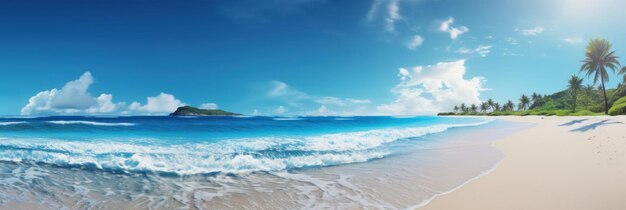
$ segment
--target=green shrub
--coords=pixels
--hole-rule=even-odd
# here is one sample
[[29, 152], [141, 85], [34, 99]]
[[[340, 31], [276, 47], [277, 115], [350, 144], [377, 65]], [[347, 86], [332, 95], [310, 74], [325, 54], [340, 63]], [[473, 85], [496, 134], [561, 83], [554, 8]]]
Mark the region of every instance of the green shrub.
[[604, 105], [603, 103], [601, 104], [594, 105], [589, 107], [588, 109], [593, 112], [604, 112]]
[[588, 110], [580, 110], [578, 111], [569, 115], [574, 116], [588, 116], [601, 115], [604, 113], [598, 113], [592, 112]]
[[609, 101], [609, 106], [611, 106], [617, 102], [617, 100], [622, 99], [620, 98], [626, 97], [626, 85], [622, 85], [624, 86], [618, 88], [614, 91], [613, 92], [610, 97], [608, 103]]
[[609, 115], [625, 115], [626, 113], [626, 96], [624, 97], [623, 97], [614, 102], [612, 107], [609, 110]]

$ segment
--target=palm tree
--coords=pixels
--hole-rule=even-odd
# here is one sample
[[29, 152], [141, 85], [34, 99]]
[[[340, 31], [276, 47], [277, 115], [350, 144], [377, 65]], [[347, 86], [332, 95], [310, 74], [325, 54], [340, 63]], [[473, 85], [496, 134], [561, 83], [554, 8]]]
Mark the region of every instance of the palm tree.
[[505, 111], [513, 111], [514, 105], [514, 103], [510, 100], [508, 100], [507, 103], [505, 103], [504, 107], [503, 107]]
[[467, 113], [468, 111], [466, 106], [463, 102], [463, 104], [461, 104], [460, 108], [463, 113]]
[[532, 105], [533, 106], [534, 106], [538, 103], [541, 98], [542, 98], [540, 94], [534, 93], [531, 95]]
[[520, 99], [519, 100], [520, 102], [519, 107], [518, 109], [522, 111], [525, 111], [527, 108], [530, 102], [530, 100], [526, 95], [522, 95]]
[[577, 93], [582, 87], [582, 85], [583, 79], [578, 77], [574, 75], [573, 74], [568, 82], [568, 86], [569, 90], [572, 95], [573, 99], [573, 112], [577, 111], [576, 110], [577, 97]]
[[484, 102], [480, 104], [480, 108], [481, 112], [486, 113], [489, 108], [489, 106], [487, 102]]
[[455, 113], [458, 113], [459, 109], [459, 107], [455, 105], [453, 109]]
[[478, 108], [475, 104], [472, 104], [470, 108], [471, 112], [475, 112], [473, 113], [477, 112]]
[[618, 74], [622, 74], [624, 75], [623, 78], [623, 83], [626, 83], [626, 67], [622, 67], [619, 72]]
[[487, 100], [487, 109], [493, 109], [494, 107], [494, 102], [491, 98]]
[[500, 104], [496, 102], [495, 104], [494, 102], [494, 112], [498, 112], [502, 109], [501, 108]]
[[586, 48], [586, 52], [585, 59], [581, 62], [584, 62], [580, 69], [581, 72], [585, 71], [587, 77], [594, 76], [594, 84], [600, 80], [602, 90], [604, 95], [605, 109], [605, 114], [608, 114], [608, 100], [605, 87], [605, 83], [609, 81], [609, 77], [608, 75], [607, 68], [612, 70], [614, 72], [620, 65], [618, 60], [618, 56], [614, 55], [615, 51], [611, 51], [612, 44], [607, 40], [601, 38], [597, 38], [590, 41]]

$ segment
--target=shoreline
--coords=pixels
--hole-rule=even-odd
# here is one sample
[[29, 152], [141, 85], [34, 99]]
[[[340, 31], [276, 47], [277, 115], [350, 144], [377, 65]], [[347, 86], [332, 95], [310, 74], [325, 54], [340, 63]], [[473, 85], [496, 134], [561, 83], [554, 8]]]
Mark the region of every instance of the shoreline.
[[[582, 116], [578, 117], [516, 116], [488, 117], [489, 118], [512, 122], [534, 123], [534, 126], [495, 141], [493, 146], [504, 154], [504, 158], [488, 173], [474, 178], [452, 190], [435, 196], [426, 204], [413, 207], [410, 209], [555, 209], [626, 209], [626, 201], [619, 199], [620, 195], [626, 195], [626, 141], [625, 136], [626, 116]], [[610, 142], [611, 137], [618, 140]], [[611, 147], [605, 147], [606, 144], [611, 144]]]
[[[255, 173], [232, 176], [225, 174], [217, 174], [213, 176], [203, 176], [163, 177], [149, 174], [138, 176], [131, 174], [114, 174], [104, 171], [77, 170], [61, 167], [52, 167], [40, 164], [30, 165], [0, 164], [0, 168], [4, 168], [7, 174], [0, 174], [4, 177], [18, 177], [20, 181], [6, 186], [5, 192], [27, 191], [33, 195], [20, 200], [8, 200], [0, 209], [7, 207], [26, 208], [22, 205], [41, 205], [41, 210], [46, 205], [89, 207], [131, 207], [143, 202], [147, 206], [167, 208], [174, 208], [196, 206], [203, 208], [251, 207], [260, 203], [268, 207], [281, 208], [320, 208], [337, 206], [347, 208], [410, 208], [419, 204], [427, 203], [439, 194], [445, 194], [489, 173], [499, 164], [503, 157], [502, 152], [493, 147], [493, 142], [521, 130], [528, 129], [528, 124], [494, 120], [487, 123], [481, 123], [471, 126], [453, 127], [444, 131], [416, 137], [399, 140], [393, 143], [395, 148], [402, 148], [398, 153], [382, 158], [360, 163], [314, 168], [307, 168], [270, 173]], [[31, 182], [31, 178], [22, 181], [22, 177], [31, 177], [44, 185], [38, 187], [43, 193], [28, 187], [18, 188], [11, 187]], [[58, 198], [46, 198], [43, 203], [38, 203], [34, 198], [40, 198], [40, 193], [49, 194], [50, 191], [62, 196]], [[86, 189], [81, 193], [67, 192], [56, 188], [59, 186]], [[138, 192], [145, 192], [135, 196], [140, 201], [126, 200], [126, 196], [133, 195]], [[151, 202], [164, 199], [164, 204]], [[170, 200], [171, 195], [181, 200]], [[75, 184], [76, 179], [85, 181]], [[114, 192], [122, 192], [118, 197]], [[30, 173], [34, 168], [37, 174]], [[207, 197], [194, 197], [200, 194]], [[144, 187], [150, 191], [142, 191]], [[187, 186], [179, 189], [180, 185]]]

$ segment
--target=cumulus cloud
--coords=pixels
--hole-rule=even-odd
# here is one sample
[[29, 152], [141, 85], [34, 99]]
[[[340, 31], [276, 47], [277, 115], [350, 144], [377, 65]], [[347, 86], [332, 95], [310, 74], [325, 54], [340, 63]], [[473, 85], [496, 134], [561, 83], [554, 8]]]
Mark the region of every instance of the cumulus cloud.
[[218, 109], [218, 105], [215, 103], [203, 103], [205, 104], [201, 104], [200, 108], [203, 109]]
[[406, 47], [411, 50], [415, 50], [417, 47], [421, 46], [424, 41], [424, 40], [420, 35], [416, 35], [407, 43]]
[[29, 99], [28, 104], [21, 109], [21, 115], [48, 115], [71, 114], [109, 114], [122, 113], [131, 114], [137, 112], [148, 114], [153, 114], [168, 113], [175, 110], [177, 107], [171, 109], [173, 104], [181, 105], [182, 103], [172, 95], [164, 94], [154, 97], [149, 97], [147, 104], [143, 106], [136, 102], [127, 107], [125, 102], [113, 102], [113, 95], [104, 93], [95, 98], [88, 90], [94, 80], [91, 72], [86, 72], [76, 80], [68, 82], [60, 89], [54, 89], [42, 91]]
[[480, 45], [474, 49], [470, 49], [463, 47], [457, 50], [456, 52], [460, 54], [477, 54], [481, 56], [482, 57], [486, 57], [491, 51], [492, 46], [486, 45]]
[[399, 76], [402, 81], [403, 79], [403, 81], [411, 78], [411, 74], [410, 74], [409, 70], [408, 70], [405, 68], [401, 68], [399, 69], [398, 78]]
[[454, 23], [454, 19], [453, 17], [449, 17], [446, 21], [441, 22], [439, 29], [441, 32], [445, 32], [449, 34], [451, 39], [456, 39], [461, 35], [469, 31], [469, 28], [465, 27], [467, 26], [463, 26], [453, 27], [452, 24]]
[[[544, 28], [537, 26], [537, 27], [526, 29], [522, 29], [521, 31], [522, 35], [529, 36], [534, 36], [538, 35], [544, 31]], [[517, 28], [516, 30], [518, 30]]]
[[391, 91], [395, 96], [395, 100], [389, 103], [380, 105], [376, 108], [381, 114], [400, 115], [429, 115], [448, 110], [455, 105], [463, 103], [469, 104], [480, 103], [479, 98], [481, 91], [487, 90], [483, 87], [485, 80], [483, 77], [464, 78], [466, 72], [465, 59], [452, 62], [441, 62], [431, 66], [421, 66], [413, 67], [410, 71], [404, 67], [399, 70], [400, 83], [395, 86]]
[[161, 93], [157, 96], [151, 97], [147, 97], [147, 101], [145, 105], [143, 105], [138, 102], [134, 102], [129, 106], [129, 110], [136, 113], [149, 114], [166, 114], [175, 111], [178, 107], [186, 105], [172, 95], [165, 93]]
[[112, 102], [112, 95], [108, 94], [102, 94], [97, 97], [92, 96], [88, 91], [89, 87], [93, 84], [93, 78], [91, 72], [86, 72], [76, 80], [68, 82], [59, 90], [55, 88], [50, 90], [43, 91], [30, 98], [28, 104], [22, 108], [21, 113], [23, 115], [40, 114], [65, 114], [88, 113], [111, 113], [115, 111], [124, 104], [120, 103], [116, 104]]

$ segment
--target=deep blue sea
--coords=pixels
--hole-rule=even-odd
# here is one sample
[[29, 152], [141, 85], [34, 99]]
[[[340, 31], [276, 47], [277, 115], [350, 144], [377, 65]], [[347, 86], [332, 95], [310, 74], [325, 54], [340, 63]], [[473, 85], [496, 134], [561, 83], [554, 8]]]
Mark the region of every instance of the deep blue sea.
[[187, 117], [149, 116], [143, 117], [67, 116], [63, 117], [39, 117], [35, 118], [13, 117], [0, 118], [0, 161], [19, 163], [47, 164], [59, 167], [80, 168], [131, 173], [153, 172], [178, 175], [272, 171], [279, 171], [302, 168], [338, 165], [369, 161], [404, 152], [404, 147], [412, 138], [445, 131], [453, 127], [476, 126], [491, 121], [486, 119], [430, 117], [228, 117]]

